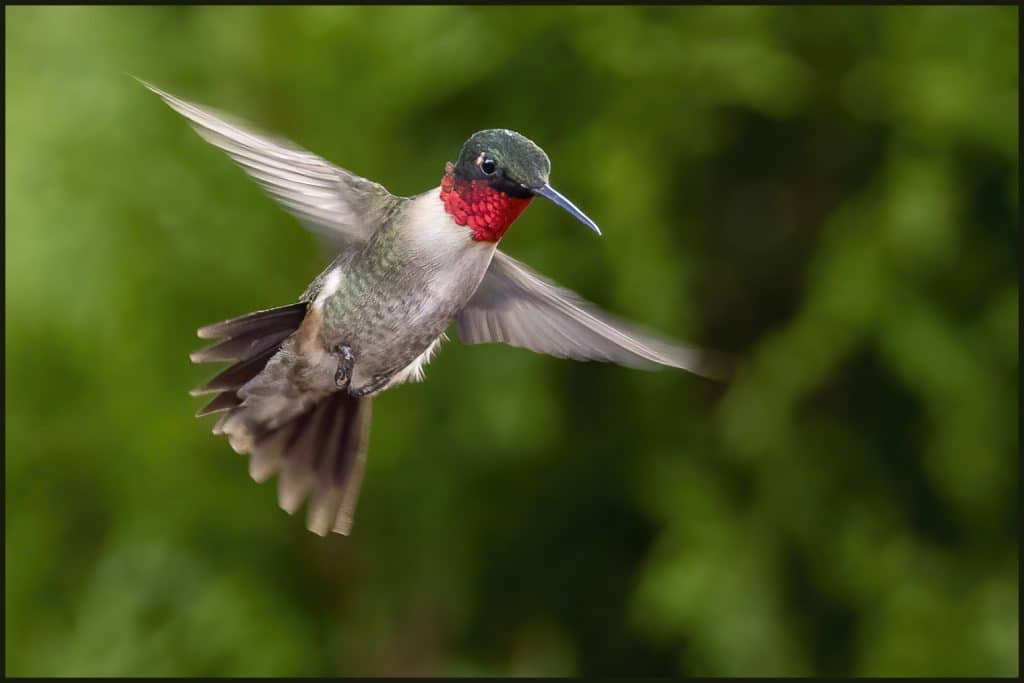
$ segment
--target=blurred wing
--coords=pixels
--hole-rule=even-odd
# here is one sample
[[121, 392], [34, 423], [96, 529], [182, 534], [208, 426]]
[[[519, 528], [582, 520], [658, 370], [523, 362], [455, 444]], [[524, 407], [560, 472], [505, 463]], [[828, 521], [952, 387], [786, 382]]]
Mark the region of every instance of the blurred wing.
[[224, 151], [275, 200], [310, 229], [327, 237], [338, 247], [365, 241], [388, 208], [400, 200], [378, 184], [344, 170], [286, 140], [272, 138], [230, 121], [223, 115], [180, 99], [145, 82], [140, 82], [163, 99], [166, 104], [189, 120], [196, 131], [203, 139]]
[[671, 343], [609, 315], [576, 294], [545, 279], [511, 257], [497, 250], [485, 276], [467, 305], [457, 317], [459, 337], [468, 344], [500, 342], [563, 358], [612, 362], [631, 367], [651, 369], [659, 365], [681, 368], [711, 379], [726, 379], [730, 362], [723, 355]]

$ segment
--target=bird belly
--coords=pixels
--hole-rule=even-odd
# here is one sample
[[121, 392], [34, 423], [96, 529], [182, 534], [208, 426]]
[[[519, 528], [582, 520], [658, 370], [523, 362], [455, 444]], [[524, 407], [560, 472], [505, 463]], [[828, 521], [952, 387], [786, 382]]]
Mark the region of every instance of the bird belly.
[[446, 329], [463, 303], [459, 297], [419, 284], [408, 283], [399, 290], [386, 286], [375, 289], [372, 296], [353, 296], [352, 291], [341, 288], [325, 300], [323, 308], [324, 317], [319, 336], [323, 348], [330, 351], [341, 345], [349, 346], [355, 359], [350, 386], [360, 388], [385, 378], [392, 378], [384, 388], [422, 377], [422, 370], [439, 344]]
[[393, 376], [386, 388], [390, 388], [409, 381], [418, 382], [423, 380], [424, 376], [424, 368], [430, 361], [436, 352], [441, 343], [445, 340], [446, 336], [443, 333], [429, 345], [425, 351], [418, 356], [407, 366]]
[[391, 325], [365, 327], [352, 335], [353, 341], [352, 347], [355, 358], [351, 386], [356, 387], [364, 386], [382, 377], [391, 377], [388, 387], [403, 383], [411, 378], [422, 378], [422, 369], [430, 359], [436, 349], [451, 318], [439, 316], [435, 321], [409, 325], [405, 330], [397, 330]]

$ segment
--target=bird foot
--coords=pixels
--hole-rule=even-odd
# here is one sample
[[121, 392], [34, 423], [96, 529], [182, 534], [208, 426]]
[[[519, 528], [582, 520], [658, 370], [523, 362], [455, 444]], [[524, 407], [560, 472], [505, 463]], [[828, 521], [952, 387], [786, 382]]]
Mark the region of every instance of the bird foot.
[[355, 361], [355, 357], [350, 347], [345, 344], [339, 344], [333, 351], [339, 358], [338, 365], [335, 376], [336, 386], [340, 389], [344, 389], [348, 387], [351, 381]]
[[361, 387], [355, 388], [349, 387], [349, 394], [354, 397], [362, 397], [380, 390], [385, 387], [392, 377], [389, 375], [377, 375], [369, 382]]

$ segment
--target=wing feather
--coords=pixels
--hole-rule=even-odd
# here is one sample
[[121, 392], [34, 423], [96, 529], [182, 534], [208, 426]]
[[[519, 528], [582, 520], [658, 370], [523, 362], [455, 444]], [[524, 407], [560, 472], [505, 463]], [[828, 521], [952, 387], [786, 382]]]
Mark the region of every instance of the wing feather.
[[390, 205], [401, 200], [388, 192], [383, 186], [354, 174], [333, 164], [287, 140], [260, 133], [215, 111], [181, 99], [141, 80], [143, 85], [162, 98], [168, 106], [186, 118], [203, 139], [222, 150], [274, 199], [310, 229], [327, 237], [338, 246], [346, 246], [366, 241]]
[[558, 286], [502, 252], [497, 251], [482, 282], [467, 305], [458, 315], [457, 322], [460, 339], [470, 344], [499, 342], [562, 358], [611, 362], [631, 367], [651, 369], [660, 365], [681, 368], [712, 379], [723, 379], [728, 376], [730, 363], [725, 355], [678, 344], [611, 316], [573, 292]]

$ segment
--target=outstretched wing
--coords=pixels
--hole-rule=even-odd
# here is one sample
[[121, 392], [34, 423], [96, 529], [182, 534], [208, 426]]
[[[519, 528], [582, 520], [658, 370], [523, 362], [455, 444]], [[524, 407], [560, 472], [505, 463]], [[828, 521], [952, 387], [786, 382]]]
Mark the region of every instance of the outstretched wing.
[[729, 373], [729, 361], [724, 355], [674, 344], [611, 316], [573, 292], [558, 286], [502, 252], [497, 251], [483, 280], [465, 308], [458, 315], [457, 322], [460, 339], [469, 344], [500, 342], [563, 358], [612, 362], [631, 367], [651, 369], [659, 365], [681, 368], [712, 379], [724, 379]]
[[163, 99], [166, 104], [189, 120], [196, 131], [203, 139], [224, 151], [273, 198], [310, 229], [323, 235], [339, 246], [345, 246], [366, 241], [390, 206], [402, 200], [388, 192], [383, 186], [351, 173], [288, 141], [259, 133], [214, 111], [180, 99], [144, 81], [140, 82]]

